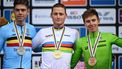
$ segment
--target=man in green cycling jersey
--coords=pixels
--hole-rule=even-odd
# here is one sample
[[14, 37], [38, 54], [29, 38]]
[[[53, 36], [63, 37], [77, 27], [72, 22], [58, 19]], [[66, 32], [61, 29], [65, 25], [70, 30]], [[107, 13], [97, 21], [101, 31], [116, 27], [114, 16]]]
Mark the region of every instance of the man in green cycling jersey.
[[101, 32], [98, 30], [98, 26], [100, 22], [100, 19], [96, 10], [94, 9], [89, 9], [85, 11], [82, 16], [83, 20], [85, 25], [88, 30], [88, 35], [82, 38], [77, 39], [74, 53], [71, 60], [71, 69], [73, 69], [76, 65], [77, 63], [80, 59], [82, 57], [81, 54], [83, 54], [85, 63], [86, 64], [86, 68], [89, 69], [112, 69], [112, 44], [116, 44], [118, 46], [122, 47], [122, 38], [117, 37], [117, 36], [110, 33]]

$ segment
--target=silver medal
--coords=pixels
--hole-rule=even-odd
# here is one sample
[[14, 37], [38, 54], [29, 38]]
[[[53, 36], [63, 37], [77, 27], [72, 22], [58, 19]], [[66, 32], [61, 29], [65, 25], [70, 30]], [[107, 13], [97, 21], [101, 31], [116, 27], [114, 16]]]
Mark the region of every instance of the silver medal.
[[25, 53], [25, 48], [23, 46], [19, 46], [18, 50], [17, 48], [17, 53], [20, 55], [24, 55]]

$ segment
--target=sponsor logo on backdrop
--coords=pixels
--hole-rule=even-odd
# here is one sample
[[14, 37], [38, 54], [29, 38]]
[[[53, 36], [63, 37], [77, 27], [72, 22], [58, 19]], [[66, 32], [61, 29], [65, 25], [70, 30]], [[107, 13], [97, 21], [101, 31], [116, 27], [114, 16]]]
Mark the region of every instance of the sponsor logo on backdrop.
[[4, 6], [8, 7], [13, 6], [14, 0], [3, 0], [3, 6]]
[[55, 4], [56, 3], [58, 3], [58, 0], [32, 0], [32, 6], [51, 6]]
[[32, 12], [32, 23], [34, 24], [38, 24], [36, 25], [41, 24], [39, 25], [44, 24], [51, 24], [52, 20], [50, 16], [51, 10], [52, 9], [33, 9]]
[[67, 14], [68, 16], [65, 22], [65, 24], [83, 24], [82, 16], [83, 12], [87, 9], [67, 9]]
[[119, 9], [118, 20], [121, 25], [122, 23], [122, 8]]
[[[32, 23], [34, 24], [38, 24], [36, 25], [41, 24], [52, 24], [52, 20], [50, 16], [51, 9], [33, 9], [32, 12]], [[83, 22], [81, 17], [82, 13], [86, 10], [84, 9], [67, 9], [67, 13], [68, 17], [66, 19], [65, 24], [83, 24]], [[44, 14], [45, 13], [47, 14]]]
[[[103, 24], [115, 24], [116, 20], [116, 13], [115, 9], [111, 9], [110, 8], [106, 9], [96, 9], [98, 12], [98, 14], [100, 18], [100, 23]], [[104, 11], [104, 12], [103, 13], [103, 11]]]
[[87, 0], [61, 0], [61, 3], [65, 5], [66, 6], [86, 6], [87, 4]]
[[90, 5], [93, 6], [115, 6], [116, 4], [116, 0], [90, 0]]
[[82, 19], [82, 15], [77, 13], [79, 12], [77, 11], [71, 11], [68, 16], [67, 19], [75, 19], [73, 20], [78, 19]]

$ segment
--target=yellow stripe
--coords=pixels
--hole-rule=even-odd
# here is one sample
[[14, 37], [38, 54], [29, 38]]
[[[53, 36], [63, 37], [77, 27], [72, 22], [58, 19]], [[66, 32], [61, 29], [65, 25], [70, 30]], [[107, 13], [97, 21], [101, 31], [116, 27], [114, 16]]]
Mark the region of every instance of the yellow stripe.
[[[73, 51], [73, 49], [71, 48], [66, 48], [62, 47], [61, 46], [60, 51], [68, 53], [72, 53]], [[47, 52], [52, 51], [53, 53], [56, 49], [53, 47], [49, 47], [51, 48], [42, 48], [43, 53], [44, 52]]]
[[[19, 43], [19, 41], [17, 40], [9, 40], [11, 41], [7, 41], [7, 43]], [[32, 43], [32, 41], [30, 40], [24, 40], [24, 43]]]
[[[60, 50], [72, 50], [72, 48], [67, 48], [61, 47]], [[54, 47], [49, 47], [47, 48], [43, 47], [43, 49], [47, 49], [54, 50], [52, 49], [56, 50], [55, 49]]]

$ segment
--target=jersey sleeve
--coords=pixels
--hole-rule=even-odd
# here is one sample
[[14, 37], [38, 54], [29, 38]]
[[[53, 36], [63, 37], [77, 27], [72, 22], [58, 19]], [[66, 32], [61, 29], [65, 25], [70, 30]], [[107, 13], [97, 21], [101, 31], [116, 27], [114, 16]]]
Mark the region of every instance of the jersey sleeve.
[[111, 37], [112, 37], [111, 41], [112, 39], [112, 44], [116, 44], [118, 46], [122, 47], [122, 38], [115, 36], [117, 35], [112, 34]]
[[32, 40], [32, 48], [34, 52], [40, 52], [41, 50], [41, 46], [42, 40], [41, 37], [42, 39], [41, 35], [42, 35], [41, 29], [35, 36]]
[[1, 27], [0, 30], [0, 53], [5, 43], [5, 33], [3, 29]]
[[77, 39], [75, 45], [74, 53], [73, 53], [71, 61], [71, 69], [75, 69], [74, 68], [80, 59], [81, 57], [82, 51], [80, 39]]

